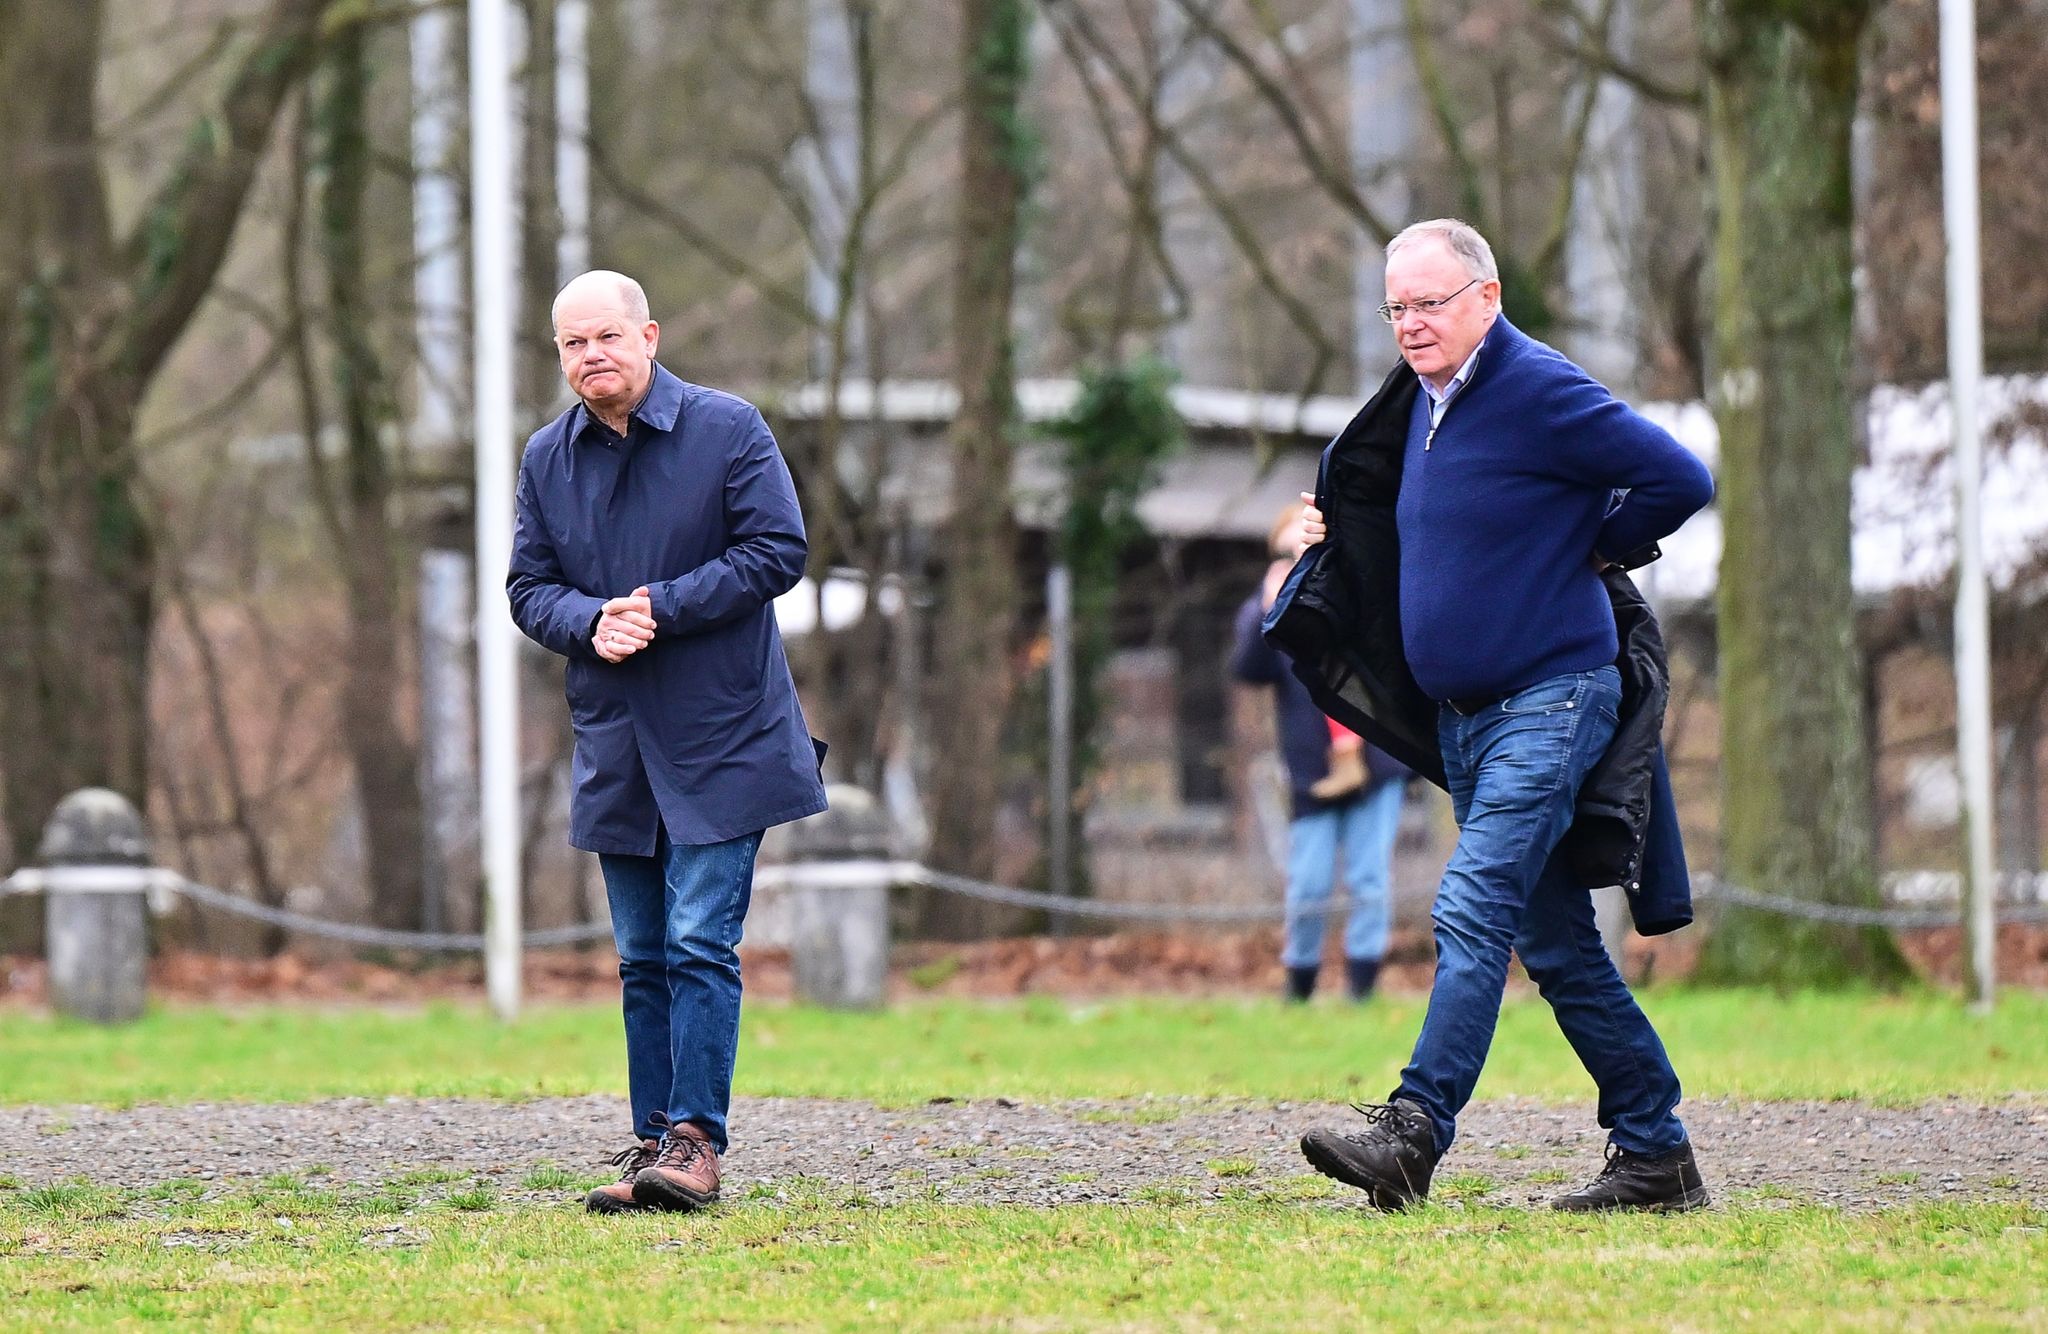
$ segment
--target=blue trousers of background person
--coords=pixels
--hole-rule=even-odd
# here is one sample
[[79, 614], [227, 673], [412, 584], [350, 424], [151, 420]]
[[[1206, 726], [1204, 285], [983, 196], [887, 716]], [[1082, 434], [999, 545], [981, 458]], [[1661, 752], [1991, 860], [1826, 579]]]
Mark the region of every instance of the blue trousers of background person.
[[1351, 904], [1344, 932], [1344, 955], [1349, 960], [1379, 961], [1386, 952], [1390, 920], [1390, 864], [1405, 787], [1400, 780], [1372, 783], [1353, 800], [1342, 805], [1301, 815], [1290, 823], [1282, 964], [1291, 969], [1316, 967], [1321, 961], [1328, 913], [1334, 905], [1341, 856], [1342, 881], [1349, 891]]
[[635, 1135], [645, 1140], [663, 1138], [651, 1114], [659, 1111], [676, 1124], [693, 1123], [704, 1130], [719, 1153], [727, 1147], [727, 1121], [740, 1018], [741, 976], [737, 949], [749, 903], [760, 833], [707, 845], [675, 845], [662, 833], [653, 856], [600, 854], [620, 966], [630, 1095]]
[[1613, 667], [1553, 677], [1466, 716], [1445, 704], [1439, 715], [1439, 738], [1460, 833], [1432, 910], [1438, 962], [1424, 1025], [1396, 1095], [1421, 1103], [1431, 1117], [1440, 1154], [1452, 1144], [1456, 1118], [1473, 1092], [1498, 1023], [1511, 949], [1519, 956], [1567, 1040], [1598, 1087], [1598, 1121], [1619, 1147], [1641, 1155], [1662, 1155], [1684, 1144], [1687, 1134], [1675, 1114], [1681, 1089], [1662, 1044], [1611, 960], [1597, 930], [1589, 894], [1551, 856], [1571, 821], [1579, 787], [1612, 740], [1620, 700], [1619, 676]]

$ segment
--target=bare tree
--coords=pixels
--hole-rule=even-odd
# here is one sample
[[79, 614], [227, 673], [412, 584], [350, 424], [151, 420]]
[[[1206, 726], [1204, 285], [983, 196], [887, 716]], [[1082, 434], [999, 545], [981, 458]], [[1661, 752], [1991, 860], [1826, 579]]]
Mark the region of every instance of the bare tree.
[[59, 5], [0, 1], [1, 168], [10, 184], [0, 205], [0, 411], [4, 411], [5, 451], [0, 457], [0, 644], [0, 753], [6, 757], [4, 820], [17, 848], [34, 846], [35, 831], [58, 799], [73, 787], [101, 783], [141, 800], [147, 782], [149, 649], [155, 606], [155, 554], [151, 518], [138, 499], [134, 427], [141, 400], [207, 292], [221, 264], [278, 109], [307, 69], [329, 0], [275, 0], [225, 44], [238, 52], [220, 95], [192, 123], [178, 154], [125, 233], [118, 229], [102, 161], [105, 143], [98, 93], [106, 10], [101, 0]]
[[821, 614], [800, 653], [800, 666], [821, 731], [832, 743], [834, 769], [870, 790], [877, 787], [892, 715], [900, 711], [892, 652], [901, 648], [886, 632], [882, 591], [887, 577], [900, 574], [903, 518], [883, 498], [892, 459], [891, 436], [881, 421], [849, 422], [844, 409], [844, 389], [856, 373], [879, 384], [888, 358], [871, 290], [877, 275], [874, 234], [886, 203], [908, 177], [918, 151], [955, 101], [936, 101], [890, 135], [884, 132], [878, 35], [883, 20], [872, 0], [812, 0], [810, 39], [824, 49], [811, 53], [814, 66], [838, 57], [845, 67], [820, 71], [800, 86], [808, 196], [800, 214], [813, 270], [812, 313], [824, 387], [824, 406], [804, 448], [810, 545], [808, 573], [820, 595], [835, 571], [850, 570], [865, 592], [859, 614], [848, 627], [831, 626]]
[[401, 928], [419, 925], [422, 897], [423, 822], [417, 752], [398, 715], [405, 695], [401, 648], [409, 642], [399, 581], [400, 551], [392, 516], [394, 481], [386, 440], [397, 418], [396, 402], [378, 354], [368, 248], [367, 196], [372, 164], [367, 114], [372, 73], [364, 29], [351, 27], [336, 35], [323, 56], [314, 121], [319, 199], [318, 247], [324, 271], [335, 400], [343, 442], [341, 478], [330, 477], [317, 436], [308, 439], [308, 457], [325, 526], [338, 554], [347, 608], [348, 641], [341, 723], [352, 756], [366, 849], [365, 884], [374, 922]]
[[557, 195], [556, 163], [558, 150], [556, 0], [518, 0], [524, 14], [525, 58], [519, 81], [523, 102], [523, 153], [520, 174], [520, 261], [521, 291], [518, 306], [517, 342], [519, 354], [517, 388], [522, 420], [531, 426], [547, 419], [562, 393], [562, 381], [546, 315], [564, 276], [557, 271], [562, 221], [561, 202]]
[[[1160, 89], [1174, 54], [1154, 51], [1147, 67], [1124, 53], [1121, 42], [1084, 5], [1061, 0], [1046, 7], [1057, 37], [1080, 79], [1130, 205], [1125, 255], [1150, 259], [1178, 317], [1187, 315], [1192, 302], [1165, 242], [1157, 173], [1162, 159], [1177, 171], [1221, 228], [1233, 252], [1250, 273], [1257, 292], [1280, 308], [1287, 326], [1309, 350], [1309, 358], [1291, 387], [1306, 395], [1317, 391], [1338, 356], [1338, 343], [1294, 277], [1284, 272], [1273, 245], [1218, 171], [1189, 142], [1185, 126], [1166, 120]], [[1114, 340], [1136, 322], [1130, 310], [1138, 264], [1126, 264], [1109, 327]], [[1138, 121], [1134, 144], [1124, 146], [1108, 103], [1112, 89]], [[1199, 30], [1213, 31], [1213, 23], [1203, 10]]]
[[1000, 742], [1013, 688], [1012, 639], [1020, 595], [1016, 569], [1016, 531], [1011, 505], [1011, 460], [1016, 417], [1012, 306], [1022, 207], [1031, 172], [1031, 141], [1021, 121], [1021, 100], [1028, 67], [1030, 12], [1025, 0], [967, 0], [961, 7], [960, 64], [965, 96], [952, 318], [959, 410], [951, 429], [952, 502], [943, 551], [946, 569], [936, 649], [941, 697], [947, 702], [936, 718], [938, 769], [943, 776], [934, 803], [934, 857], [945, 870], [986, 876], [994, 870]]
[[[1871, 771], [1850, 573], [1850, 485], [1855, 466], [1850, 133], [1859, 95], [1860, 50], [1874, 0], [1813, 0], [1793, 8], [1767, 0], [1702, 0], [1698, 10], [1706, 83], [1711, 251], [1709, 395], [1721, 436], [1719, 505], [1726, 538], [1718, 594], [1722, 703], [1722, 836], [1724, 872], [1741, 884], [1827, 903], [1866, 904], [1876, 901]], [[1716, 979], [1787, 984], [1900, 978], [1906, 967], [1889, 937], [1876, 929], [1777, 919], [1735, 908], [1724, 913], [1701, 959], [1702, 972]]]

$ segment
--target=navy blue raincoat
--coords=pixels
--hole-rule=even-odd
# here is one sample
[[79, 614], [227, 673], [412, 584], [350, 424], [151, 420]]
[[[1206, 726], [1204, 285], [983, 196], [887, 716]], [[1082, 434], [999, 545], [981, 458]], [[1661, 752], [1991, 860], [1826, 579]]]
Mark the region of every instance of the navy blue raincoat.
[[[684, 382], [658, 365], [624, 437], [617, 436], [579, 404], [533, 435], [526, 447], [518, 480], [513, 554], [507, 584], [514, 620], [528, 637], [567, 658], [566, 691], [575, 735], [571, 843], [591, 852], [653, 855], [661, 828], [676, 845], [720, 842], [821, 811], [827, 805], [819, 770], [822, 748], [808, 734], [775, 621], [772, 600], [798, 583], [807, 557], [804, 526], [791, 477], [761, 413], [738, 397]], [[647, 585], [657, 632], [655, 642], [616, 665], [599, 657], [590, 640], [604, 602]]]

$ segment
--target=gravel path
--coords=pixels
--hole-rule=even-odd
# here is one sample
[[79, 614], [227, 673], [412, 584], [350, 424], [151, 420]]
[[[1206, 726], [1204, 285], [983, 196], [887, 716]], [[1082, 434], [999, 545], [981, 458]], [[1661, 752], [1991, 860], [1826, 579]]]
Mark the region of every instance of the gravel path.
[[[1028, 1105], [999, 1100], [882, 1108], [863, 1103], [794, 1099], [741, 1099], [732, 1114], [738, 1143], [726, 1161], [728, 1201], [762, 1191], [820, 1188], [890, 1204], [915, 1200], [1023, 1204], [1313, 1197], [1328, 1193], [1299, 1157], [1295, 1141], [1312, 1124], [1356, 1118], [1342, 1106], [1179, 1099]], [[0, 1173], [32, 1186], [83, 1175], [134, 1185], [197, 1177], [222, 1190], [317, 1166], [327, 1169], [324, 1184], [367, 1185], [444, 1176], [461, 1188], [480, 1175], [510, 1198], [561, 1196], [521, 1185], [533, 1168], [552, 1163], [595, 1178], [619, 1139], [626, 1108], [612, 1097], [503, 1102], [426, 1099], [346, 1099], [306, 1104], [0, 1109]], [[1860, 1207], [1971, 1199], [2048, 1203], [2048, 1102], [2015, 1101], [1986, 1105], [1942, 1100], [1904, 1109], [1853, 1103], [1691, 1102], [1683, 1109], [1709, 1186], [1720, 1200], [1797, 1199]], [[1602, 1141], [1589, 1106], [1507, 1101], [1475, 1104], [1437, 1178], [1439, 1196], [1534, 1205], [1598, 1170]]]

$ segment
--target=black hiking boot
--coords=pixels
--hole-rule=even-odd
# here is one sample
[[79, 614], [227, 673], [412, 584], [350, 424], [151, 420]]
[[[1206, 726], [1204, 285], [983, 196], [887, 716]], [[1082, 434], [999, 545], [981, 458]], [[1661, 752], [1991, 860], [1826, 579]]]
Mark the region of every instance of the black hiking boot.
[[1375, 991], [1381, 965], [1381, 959], [1346, 958], [1345, 964], [1348, 999], [1360, 1003], [1370, 998]]
[[1609, 1143], [1605, 1168], [1592, 1182], [1553, 1201], [1553, 1209], [1576, 1212], [1623, 1211], [1682, 1212], [1704, 1207], [1709, 1201], [1689, 1142], [1659, 1157], [1640, 1155]]
[[1435, 1147], [1431, 1120], [1421, 1105], [1409, 1099], [1397, 1099], [1388, 1104], [1354, 1104], [1367, 1123], [1363, 1130], [1347, 1133], [1334, 1128], [1316, 1128], [1302, 1137], [1301, 1146], [1306, 1160], [1319, 1173], [1365, 1191], [1371, 1204], [1380, 1209], [1394, 1212], [1427, 1195], [1439, 1154]]
[[1316, 966], [1304, 967], [1291, 967], [1286, 968], [1285, 1000], [1295, 1003], [1305, 1003], [1312, 997], [1315, 988], [1319, 970]]

